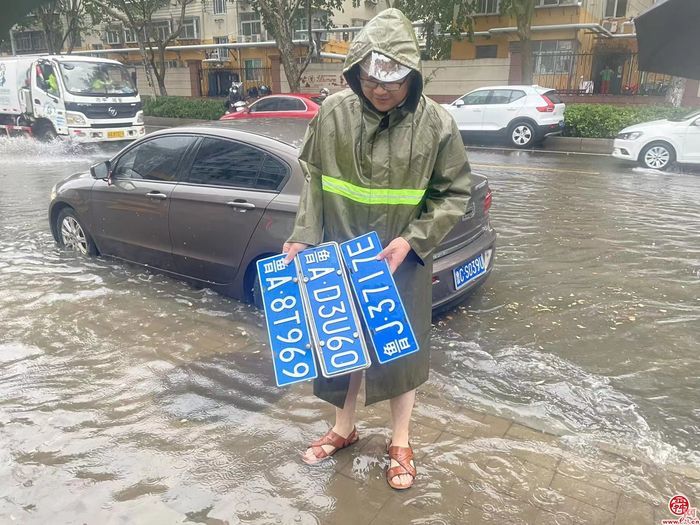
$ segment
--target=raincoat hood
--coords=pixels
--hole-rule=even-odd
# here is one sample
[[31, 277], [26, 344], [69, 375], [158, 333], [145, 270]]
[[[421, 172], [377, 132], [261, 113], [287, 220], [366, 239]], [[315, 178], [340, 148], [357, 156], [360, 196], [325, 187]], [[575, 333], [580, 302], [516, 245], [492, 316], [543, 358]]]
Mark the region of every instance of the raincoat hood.
[[413, 70], [410, 89], [404, 106], [410, 111], [415, 111], [423, 89], [422, 69], [419, 46], [411, 22], [400, 10], [394, 8], [383, 11], [372, 19], [358, 34], [352, 43], [344, 65], [343, 74], [349, 86], [362, 100], [369, 103], [362, 91], [359, 80], [359, 63], [369, 54], [374, 51], [384, 54], [399, 63]]

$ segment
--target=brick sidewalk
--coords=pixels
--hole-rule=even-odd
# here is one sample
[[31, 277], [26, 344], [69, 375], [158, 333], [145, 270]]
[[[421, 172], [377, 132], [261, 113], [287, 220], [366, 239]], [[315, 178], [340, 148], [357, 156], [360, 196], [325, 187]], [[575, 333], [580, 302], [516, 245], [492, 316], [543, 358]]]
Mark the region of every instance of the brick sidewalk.
[[[301, 480], [320, 476], [325, 481], [319, 492], [329, 499], [325, 516], [315, 513], [323, 524], [353, 525], [502, 523], [515, 524], [597, 524], [634, 525], [658, 523], [673, 518], [666, 506], [669, 498], [679, 491], [698, 503], [700, 479], [664, 471], [657, 467], [590, 447], [582, 455], [563, 442], [564, 438], [536, 431], [503, 418], [468, 410], [447, 401], [428, 385], [420, 391], [415, 411], [412, 440], [419, 474], [414, 487], [406, 492], [393, 491], [385, 482], [385, 470], [388, 460], [384, 451], [390, 427], [388, 404], [384, 403], [358, 409], [360, 440], [356, 445], [338, 453], [326, 464], [309, 468], [300, 462], [295, 473], [285, 473]], [[301, 514], [296, 521], [306, 523]]]

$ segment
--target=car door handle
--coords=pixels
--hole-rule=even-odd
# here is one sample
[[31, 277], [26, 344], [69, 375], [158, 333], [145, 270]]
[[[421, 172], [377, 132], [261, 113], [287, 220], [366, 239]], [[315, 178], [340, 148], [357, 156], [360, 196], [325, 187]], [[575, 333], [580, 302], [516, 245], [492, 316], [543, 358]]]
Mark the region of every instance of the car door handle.
[[237, 199], [237, 200], [225, 202], [227, 206], [238, 209], [243, 212], [249, 209], [253, 209], [257, 206], [254, 204], [241, 199]]
[[167, 195], [163, 193], [157, 191], [153, 191], [146, 194], [147, 197], [153, 199], [159, 200], [163, 200], [167, 199]]

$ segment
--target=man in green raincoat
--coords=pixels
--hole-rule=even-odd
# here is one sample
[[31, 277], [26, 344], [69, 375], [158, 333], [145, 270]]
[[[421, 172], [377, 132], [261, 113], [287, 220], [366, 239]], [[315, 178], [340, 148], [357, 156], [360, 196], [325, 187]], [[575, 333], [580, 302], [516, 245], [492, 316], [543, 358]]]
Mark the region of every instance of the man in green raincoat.
[[[389, 399], [392, 413], [391, 462], [386, 481], [395, 489], [405, 489], [412, 485], [416, 472], [409, 440], [409, 426], [417, 387], [428, 379], [432, 284], [432, 252], [466, 212], [470, 197], [469, 165], [459, 131], [452, 117], [438, 104], [424, 96], [419, 47], [410, 21], [398, 9], [387, 9], [371, 20], [353, 41], [342, 72], [350, 88], [327, 97], [309, 127], [300, 156], [300, 162], [307, 179], [302, 195], [293, 233], [283, 248], [289, 262], [301, 249], [327, 241], [341, 242], [373, 230], [377, 232], [384, 248], [379, 257], [386, 260], [394, 276], [420, 346], [420, 351], [383, 365], [374, 362], [365, 372], [366, 404]], [[356, 400], [362, 380], [362, 371], [345, 376], [316, 379], [314, 394], [336, 406], [336, 421], [332, 429], [309, 447], [302, 459], [309, 464], [317, 463], [359, 439], [354, 424]]]

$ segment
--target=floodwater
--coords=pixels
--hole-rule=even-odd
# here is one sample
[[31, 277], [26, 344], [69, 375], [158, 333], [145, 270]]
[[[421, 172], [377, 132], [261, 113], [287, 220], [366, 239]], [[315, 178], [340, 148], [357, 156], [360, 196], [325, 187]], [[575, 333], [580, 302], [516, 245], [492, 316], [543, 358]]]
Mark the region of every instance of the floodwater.
[[[85, 258], [58, 250], [50, 234], [46, 216], [50, 189], [55, 182], [109, 155], [103, 150], [0, 138], [0, 523], [357, 523], [350, 512], [344, 519], [333, 514], [343, 497], [326, 489], [334, 471], [301, 467], [296, 452], [326, 430], [331, 412], [312, 396], [308, 384], [280, 390], [274, 386], [261, 314], [246, 305], [113, 260]], [[626, 457], [643, 461], [659, 470], [700, 469], [700, 174], [691, 170], [663, 174], [624, 166], [606, 157], [479, 150], [469, 152], [475, 170], [488, 175], [494, 194], [492, 221], [499, 234], [496, 267], [489, 281], [467, 304], [435, 319], [432, 380], [420, 390], [440, 395], [419, 397], [420, 415], [447, 413], [450, 402], [511, 419], [562, 437], [557, 446], [572, 451], [612, 449], [619, 455], [619, 489], [642, 498], [663, 496], [668, 487], [661, 476], [656, 487], [629, 475]], [[468, 453], [468, 443], [451, 445], [452, 458]], [[431, 494], [433, 504], [448, 506], [447, 495]], [[449, 460], [434, 473], [449, 476]], [[478, 449], [488, 454], [489, 440]]]

